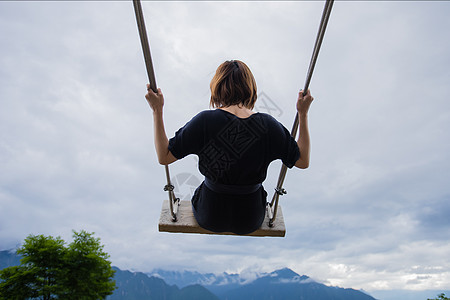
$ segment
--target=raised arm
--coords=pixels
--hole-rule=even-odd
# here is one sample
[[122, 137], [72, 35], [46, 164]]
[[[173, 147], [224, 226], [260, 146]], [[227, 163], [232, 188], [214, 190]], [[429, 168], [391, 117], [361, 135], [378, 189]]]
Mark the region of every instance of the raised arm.
[[154, 141], [159, 163], [163, 165], [167, 165], [177, 160], [169, 150], [168, 148], [169, 142], [166, 133], [163, 119], [163, 115], [164, 97], [160, 89], [158, 89], [158, 93], [154, 93], [150, 88], [150, 85], [147, 85], [148, 94], [144, 95], [153, 111], [154, 129]]
[[302, 90], [299, 93], [297, 104], [297, 111], [299, 119], [299, 134], [297, 142], [300, 152], [300, 157], [295, 164], [296, 167], [303, 169], [309, 168], [310, 156], [310, 138], [308, 126], [308, 114], [309, 108], [314, 98], [311, 96], [309, 88], [307, 93], [304, 97]]

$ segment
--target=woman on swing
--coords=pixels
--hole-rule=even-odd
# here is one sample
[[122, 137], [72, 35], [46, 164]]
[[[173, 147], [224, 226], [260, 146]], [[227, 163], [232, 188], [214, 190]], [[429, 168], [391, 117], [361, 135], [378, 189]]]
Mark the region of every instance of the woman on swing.
[[164, 96], [159, 88], [156, 94], [147, 86], [148, 92], [145, 97], [153, 111], [155, 146], [160, 165], [167, 165], [190, 154], [199, 155], [199, 170], [205, 177], [204, 181], [196, 190], [192, 199], [192, 209], [198, 224], [205, 229], [215, 232], [230, 232], [241, 235], [250, 233], [260, 228], [265, 216], [267, 194], [262, 185], [266, 177], [269, 164], [279, 158], [289, 168], [295, 166], [303, 169], [309, 167], [310, 153], [310, 140], [308, 126], [308, 111], [313, 99], [309, 91], [305, 95], [300, 91], [296, 107], [299, 118], [299, 137], [296, 142], [285, 127], [271, 116], [264, 113], [256, 113], [252, 111], [257, 97], [257, 87], [252, 73], [246, 64], [238, 60], [231, 60], [223, 63], [219, 66], [210, 84], [211, 94], [210, 106], [217, 109], [200, 112], [194, 117], [169, 140], [165, 131], [163, 119]]

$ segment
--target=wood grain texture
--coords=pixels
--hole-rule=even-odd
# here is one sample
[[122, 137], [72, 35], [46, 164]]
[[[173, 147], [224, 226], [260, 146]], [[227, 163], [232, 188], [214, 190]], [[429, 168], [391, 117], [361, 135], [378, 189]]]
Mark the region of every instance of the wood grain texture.
[[[195, 233], [200, 234], [223, 235], [237, 235], [230, 232], [224, 232], [218, 233], [209, 231], [199, 226], [193, 214], [190, 201], [181, 201], [180, 203], [177, 222], [172, 222], [168, 200], [164, 200], [163, 203], [159, 223], [159, 232], [182, 233]], [[269, 220], [266, 213], [265, 219], [260, 229], [243, 236], [257, 236], [261, 237], [263, 236], [284, 237], [286, 231], [281, 207], [279, 205], [276, 219], [273, 227], [268, 227]]]

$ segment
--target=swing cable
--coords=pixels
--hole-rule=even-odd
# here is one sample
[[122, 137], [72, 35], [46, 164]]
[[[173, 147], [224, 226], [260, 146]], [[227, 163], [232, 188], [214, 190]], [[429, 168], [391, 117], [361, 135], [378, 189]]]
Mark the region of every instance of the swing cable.
[[[156, 79], [151, 56], [150, 48], [147, 35], [141, 4], [140, 0], [133, 0], [133, 2], [140, 39], [144, 57], [147, 73], [149, 79], [150, 87], [153, 92], [157, 93], [157, 88]], [[177, 222], [177, 215], [180, 199], [175, 197], [173, 184], [171, 183], [169, 169], [168, 165], [165, 166], [166, 179], [167, 183], [164, 188], [164, 191], [167, 191], [169, 195], [170, 210], [173, 222]]]
[[[317, 60], [318, 56], [325, 32], [330, 15], [334, 0], [326, 0], [315, 43], [309, 67], [305, 84], [303, 90], [303, 96], [305, 96], [308, 90], [309, 86], [313, 73]], [[287, 166], [283, 164], [280, 171], [277, 184], [274, 195], [271, 202], [267, 204], [267, 209], [269, 216], [269, 227], [272, 227], [276, 218], [279, 200], [279, 196], [283, 195], [287, 193], [283, 187], [283, 183], [285, 179], [287, 171]], [[297, 112], [291, 132], [291, 136], [296, 137], [299, 125], [299, 118]]]
[[[133, 2], [140, 39], [150, 85], [153, 92], [157, 93], [157, 86], [146, 29], [140, 0], [133, 0]], [[315, 44], [307, 75], [307, 77], [303, 91], [303, 95], [306, 95], [318, 57], [319, 52], [323, 39], [328, 21], [334, 1], [335, 0], [326, 0], [326, 1]], [[277, 185], [272, 201], [268, 204], [269, 222], [269, 226], [272, 227], [276, 218], [279, 199], [280, 195], [286, 194], [286, 190], [283, 188], [283, 184], [287, 171], [287, 167], [283, 163], [280, 172]], [[168, 165], [165, 165], [165, 170], [167, 183], [163, 189], [168, 192], [169, 196], [170, 210], [173, 222], [177, 221], [177, 213], [180, 199], [175, 197], [173, 184], [171, 183], [169, 169]], [[298, 113], [296, 115], [291, 133], [294, 138], [297, 134], [299, 122]]]

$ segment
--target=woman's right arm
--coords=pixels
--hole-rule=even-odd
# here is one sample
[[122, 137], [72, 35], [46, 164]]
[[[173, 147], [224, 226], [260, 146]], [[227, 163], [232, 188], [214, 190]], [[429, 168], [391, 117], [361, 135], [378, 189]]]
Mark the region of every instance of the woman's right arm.
[[310, 138], [308, 124], [308, 114], [309, 108], [314, 98], [311, 96], [309, 88], [305, 96], [303, 96], [303, 92], [300, 90], [297, 103], [297, 110], [299, 121], [299, 134], [297, 142], [300, 152], [300, 157], [295, 164], [296, 167], [303, 169], [309, 168], [310, 156]]
[[163, 119], [163, 115], [164, 97], [160, 88], [156, 94], [151, 90], [149, 85], [147, 85], [148, 94], [145, 96], [149, 104], [153, 111], [154, 127], [154, 137], [155, 147], [157, 154], [159, 163], [163, 165], [167, 165], [177, 160], [173, 155], [168, 148], [169, 142], [166, 133]]

